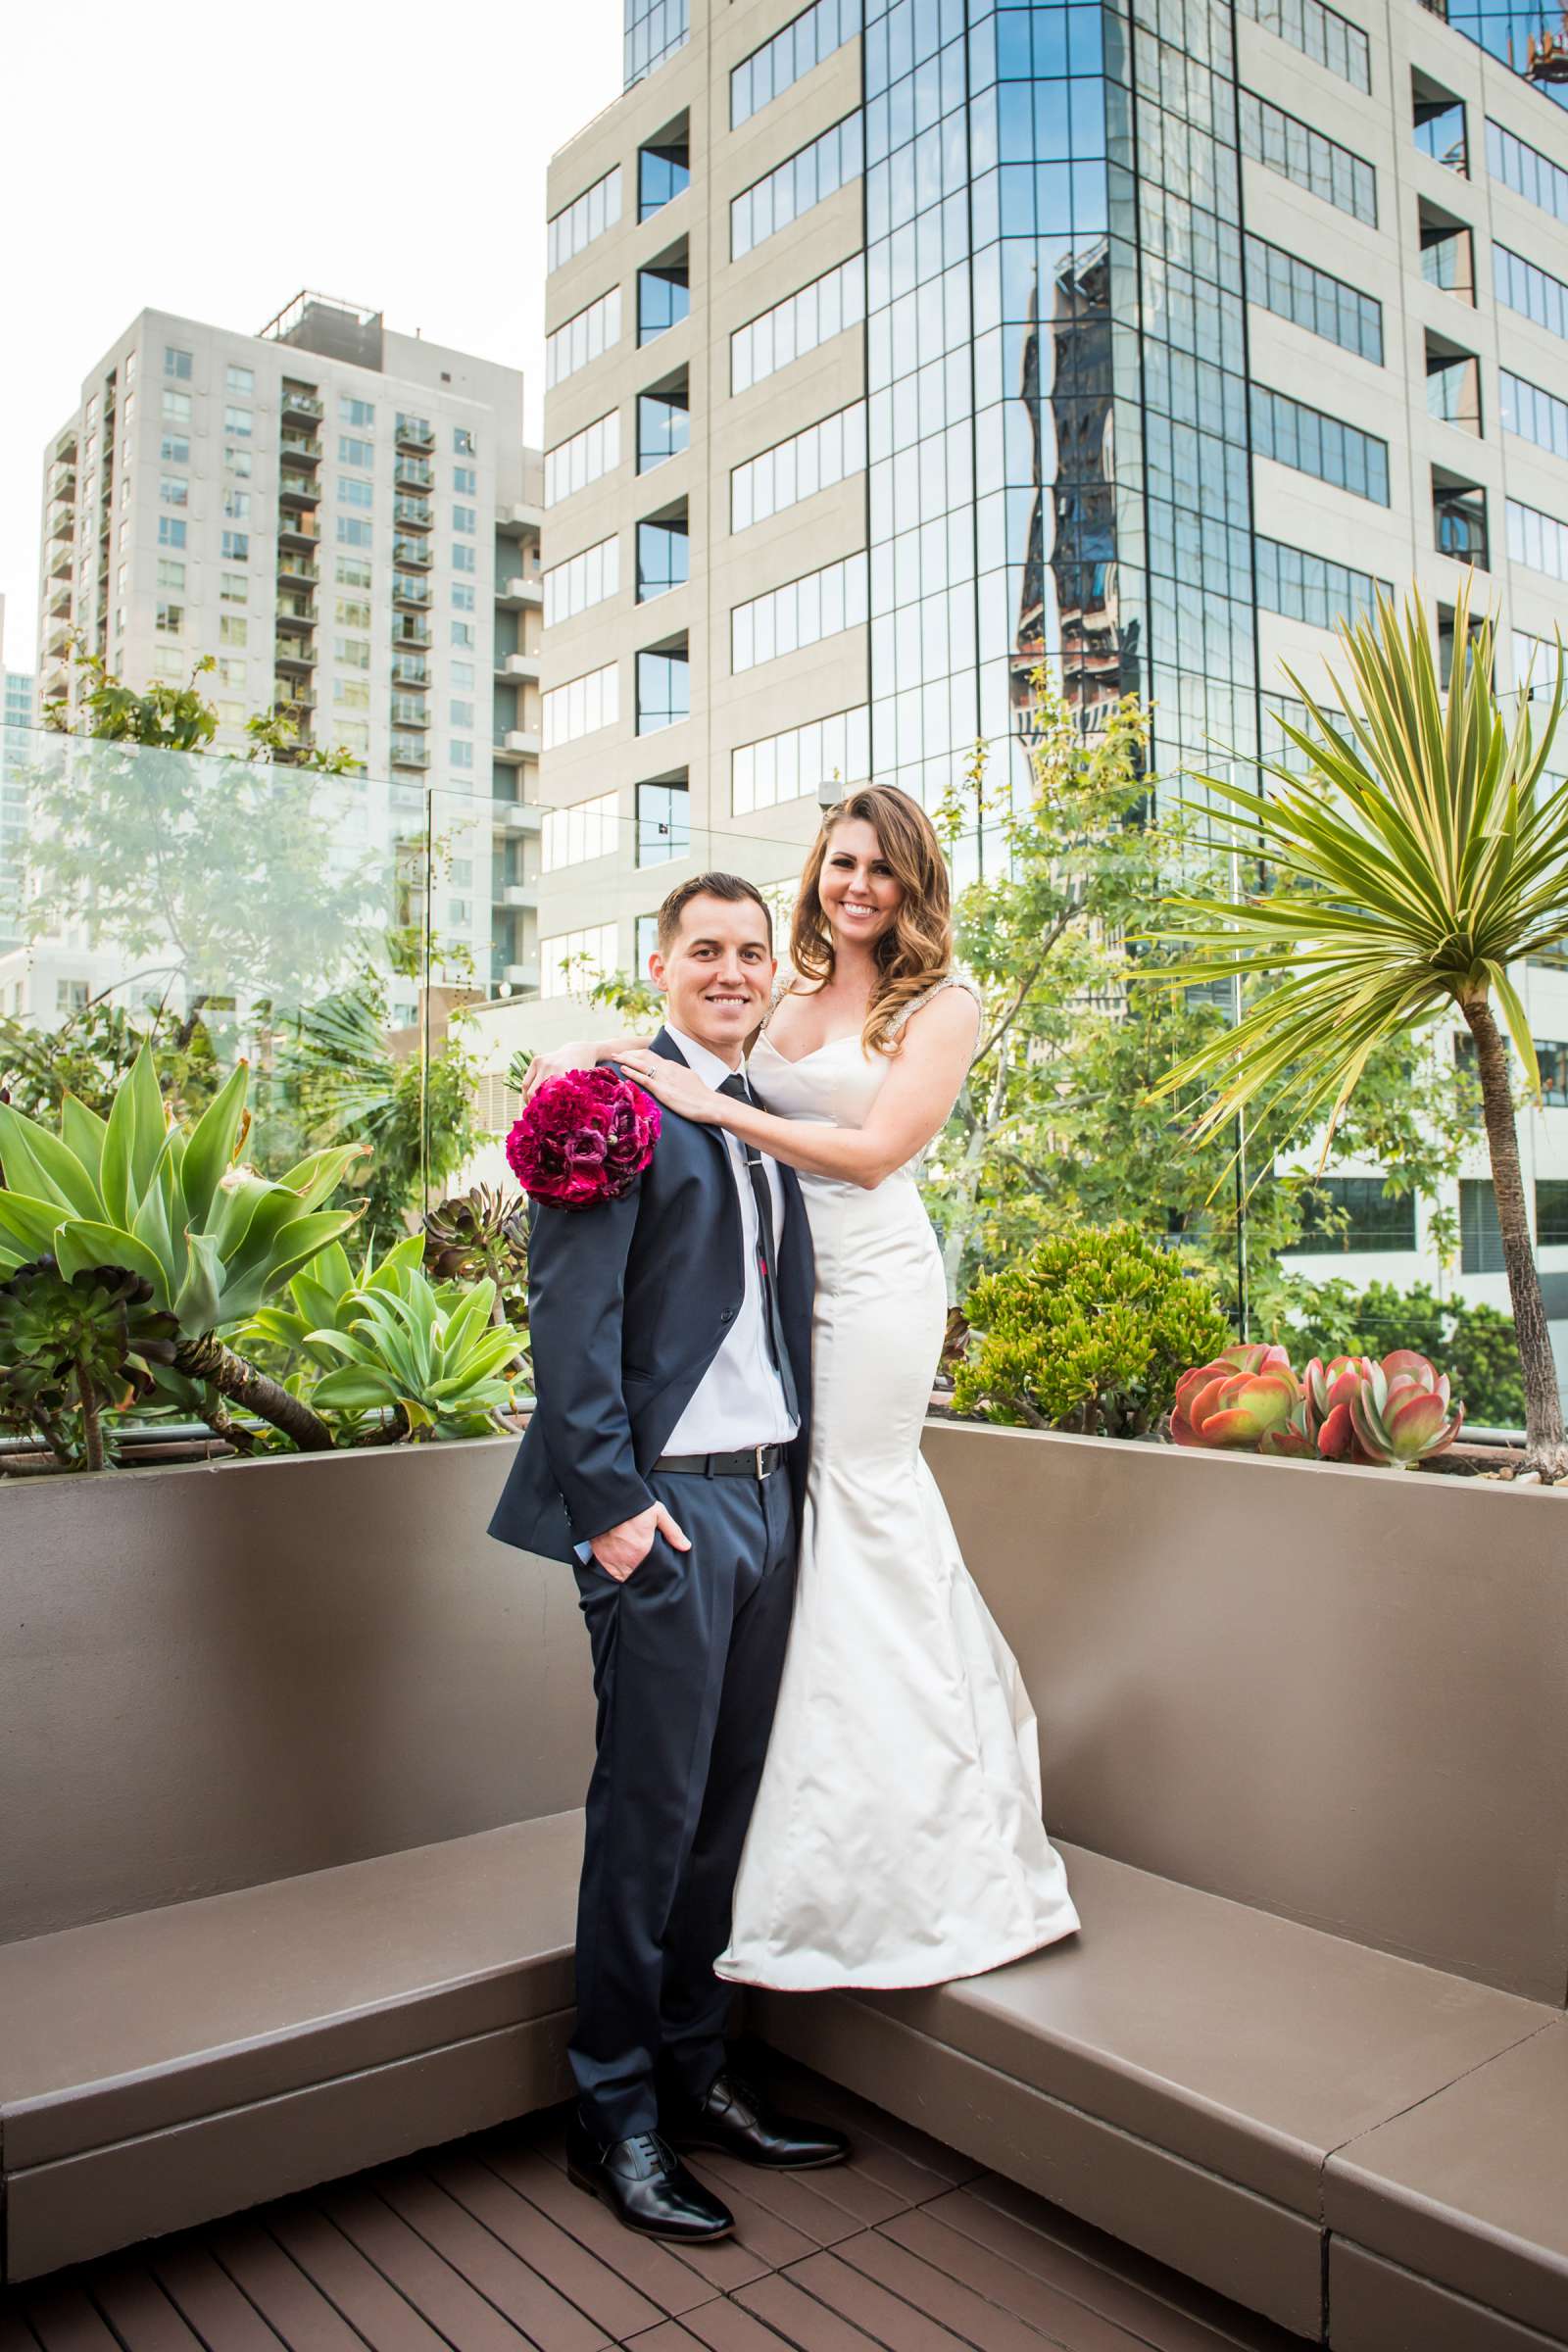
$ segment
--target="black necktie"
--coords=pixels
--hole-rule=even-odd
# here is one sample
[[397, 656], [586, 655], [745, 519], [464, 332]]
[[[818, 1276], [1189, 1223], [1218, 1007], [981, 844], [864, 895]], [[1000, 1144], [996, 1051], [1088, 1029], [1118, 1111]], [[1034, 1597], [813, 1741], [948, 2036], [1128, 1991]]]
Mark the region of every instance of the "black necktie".
[[[770, 1354], [778, 1372], [786, 1405], [791, 1418], [799, 1420], [798, 1398], [783, 1325], [776, 1276], [776, 1249], [770, 1190], [762, 1153], [740, 1138], [757, 1209], [758, 1227], [758, 1264], [762, 1287], [764, 1319]], [[749, 1103], [754, 1101], [743, 1075], [736, 1073], [721, 1083], [718, 1092]]]

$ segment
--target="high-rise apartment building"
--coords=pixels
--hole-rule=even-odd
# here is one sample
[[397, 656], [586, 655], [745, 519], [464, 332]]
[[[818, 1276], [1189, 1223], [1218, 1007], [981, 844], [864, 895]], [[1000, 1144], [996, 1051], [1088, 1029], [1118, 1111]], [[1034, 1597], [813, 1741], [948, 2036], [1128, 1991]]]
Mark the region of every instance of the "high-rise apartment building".
[[291, 711], [304, 741], [346, 746], [363, 771], [363, 841], [372, 851], [433, 828], [450, 847], [439, 862], [434, 930], [470, 951], [482, 986], [526, 992], [536, 980], [529, 853], [536, 838], [537, 646], [541, 602], [539, 458], [523, 446], [520, 372], [386, 327], [380, 314], [304, 293], [256, 336], [144, 310], [84, 378], [79, 406], [46, 453], [39, 700], [76, 691], [65, 659], [74, 638], [132, 685], [186, 679], [196, 657], [213, 654], [218, 670], [202, 681], [221, 717], [217, 749], [241, 747], [246, 716], [261, 710]]
[[[1568, 615], [1568, 133], [1549, 24], [1533, 11], [1438, 13], [1414, 0], [1125, 0], [1035, 6], [979, 0], [690, 0], [690, 8], [626, 0], [627, 90], [556, 156], [550, 174], [540, 959], [547, 1000], [588, 959], [628, 966], [664, 888], [695, 860], [730, 862], [786, 885], [816, 824], [818, 790], [874, 773], [931, 803], [979, 735], [1016, 767], [1031, 670], [1054, 663], [1088, 730], [1108, 699], [1135, 690], [1152, 705], [1156, 770], [1277, 750], [1287, 663], [1323, 688], [1335, 618], [1366, 610], [1377, 581], [1419, 586], [1446, 641], [1466, 575], [1500, 620], [1508, 684]], [[1558, 1077], [1528, 1141], [1541, 1168], [1541, 1248], [1568, 1296], [1568, 980], [1533, 968], [1530, 1002]], [[1411, 1279], [1406, 1211], [1356, 1169], [1342, 1178], [1366, 1271]], [[1465, 1188], [1465, 1269], [1501, 1275], [1484, 1158]], [[547, 1004], [511, 1024], [542, 1036], [564, 1026]]]
[[[20, 912], [21, 860], [25, 829], [24, 773], [29, 760], [33, 722], [33, 673], [5, 667], [5, 601], [0, 596], [0, 955], [18, 945], [22, 936]], [[0, 992], [0, 1012], [8, 1008], [4, 994]]]

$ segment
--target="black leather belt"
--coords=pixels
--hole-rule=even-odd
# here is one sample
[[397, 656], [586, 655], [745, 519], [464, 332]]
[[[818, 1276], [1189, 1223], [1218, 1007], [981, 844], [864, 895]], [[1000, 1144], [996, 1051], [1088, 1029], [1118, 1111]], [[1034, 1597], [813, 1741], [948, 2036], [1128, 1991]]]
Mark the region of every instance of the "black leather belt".
[[783, 1460], [785, 1447], [775, 1443], [727, 1451], [662, 1456], [652, 1465], [656, 1471], [710, 1476], [742, 1476], [760, 1480], [773, 1472]]

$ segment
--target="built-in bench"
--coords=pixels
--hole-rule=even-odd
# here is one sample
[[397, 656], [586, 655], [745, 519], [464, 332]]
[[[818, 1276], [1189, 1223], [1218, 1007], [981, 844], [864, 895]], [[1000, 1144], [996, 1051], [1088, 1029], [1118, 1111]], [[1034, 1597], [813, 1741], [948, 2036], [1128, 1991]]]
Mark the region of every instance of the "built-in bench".
[[[1568, 2344], [1568, 2025], [1561, 2012], [1066, 1846], [1083, 1935], [994, 1975], [921, 1992], [749, 1997], [749, 2021], [763, 2038], [1030, 2188], [1299, 2332], [1348, 2352], [1494, 2352]], [[0, 2134], [8, 2277], [16, 2280], [468, 2132], [564, 2097], [580, 1815], [564, 1814], [0, 1947]]]

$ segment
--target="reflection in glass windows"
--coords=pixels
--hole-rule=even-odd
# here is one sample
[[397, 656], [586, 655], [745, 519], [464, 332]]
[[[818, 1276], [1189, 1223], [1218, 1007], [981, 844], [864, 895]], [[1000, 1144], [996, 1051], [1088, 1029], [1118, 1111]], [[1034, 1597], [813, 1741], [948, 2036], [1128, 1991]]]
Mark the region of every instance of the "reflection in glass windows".
[[816, 0], [732, 70], [730, 77], [730, 127], [735, 129], [793, 85], [821, 61], [862, 30], [862, 0]]
[[622, 171], [618, 164], [548, 221], [548, 271], [554, 271], [620, 220], [622, 208]]
[[1364, 93], [1371, 89], [1369, 46], [1365, 32], [1322, 0], [1239, 0], [1240, 11]]
[[[1556, 8], [1544, 6], [1544, 0], [1447, 0], [1436, 10], [1453, 28], [1481, 46], [1510, 70], [1523, 75], [1547, 47], [1548, 36], [1556, 45], [1556, 62], [1562, 55], [1561, 18]], [[1568, 106], [1568, 82], [1530, 73], [1531, 85], [1560, 106]]]
[[1559, 336], [1568, 339], [1568, 283], [1497, 242], [1493, 243], [1494, 285], [1497, 300]]
[[545, 999], [586, 994], [595, 981], [614, 970], [616, 959], [616, 926], [612, 923], [552, 935], [539, 941], [540, 994]]
[[1502, 426], [1559, 457], [1568, 459], [1568, 402], [1503, 368], [1500, 372], [1500, 408]]
[[550, 808], [541, 819], [541, 869], [546, 875], [566, 866], [613, 855], [618, 847], [617, 793], [611, 791], [570, 807]]
[[675, 776], [636, 785], [636, 862], [640, 867], [669, 861], [690, 855], [690, 798], [685, 770]]
[[1351, 622], [1373, 616], [1377, 589], [1393, 596], [1393, 584], [1306, 551], [1260, 536], [1254, 539], [1258, 609], [1330, 630], [1343, 619]]
[[689, 578], [690, 558], [688, 521], [683, 512], [680, 515], [643, 520], [637, 525], [637, 602], [649, 602], [686, 583]]
[[620, 464], [619, 410], [608, 414], [545, 453], [545, 503], [548, 507], [578, 491]]
[[616, 595], [619, 587], [619, 536], [613, 535], [546, 569], [543, 575], [544, 624], [548, 627], [570, 618], [583, 610]]
[[1505, 502], [1505, 521], [1508, 557], [1514, 561], [1561, 581], [1568, 581], [1568, 524], [1509, 497]]
[[1289, 1253], [1323, 1252], [1359, 1253], [1413, 1250], [1417, 1247], [1414, 1193], [1394, 1194], [1383, 1177], [1320, 1177], [1301, 1192], [1302, 1231]]
[[1482, 485], [1460, 480], [1435, 466], [1432, 469], [1434, 543], [1440, 553], [1482, 569], [1489, 569], [1489, 541], [1486, 493]]
[[1389, 455], [1387, 442], [1261, 384], [1253, 383], [1250, 389], [1252, 434], [1254, 453], [1381, 505], [1389, 505]]
[[1462, 101], [1420, 74], [1413, 75], [1412, 114], [1414, 145], [1442, 167], [1468, 177], [1469, 169], [1465, 107]]
[[824, 786], [833, 785], [847, 791], [870, 776], [869, 708], [862, 705], [732, 750], [732, 813], [742, 815], [793, 799], [819, 795]]
[[689, 0], [625, 0], [623, 49], [624, 87], [628, 89], [651, 74], [685, 44], [689, 36]]
[[821, 568], [731, 609], [731, 668], [734, 675], [864, 623], [867, 616], [867, 560], [863, 551]]
[[621, 332], [621, 293], [617, 284], [546, 337], [546, 387], [554, 387], [617, 342]]
[[617, 664], [612, 662], [544, 693], [542, 745], [545, 751], [617, 722], [619, 716]]
[[[1537, 1248], [1568, 1247], [1568, 1181], [1561, 1179], [1538, 1179], [1535, 1186]], [[1544, 1054], [1556, 1056], [1550, 1068], [1545, 1060], [1541, 1061], [1544, 1098], [1547, 1105], [1568, 1105], [1568, 1072], [1563, 1067], [1568, 1052], [1563, 1046], [1544, 1047], [1537, 1041], [1538, 1060]]]
[[1370, 226], [1377, 223], [1376, 182], [1374, 167], [1348, 149], [1254, 93], [1242, 91], [1239, 99], [1243, 153]]
[[738, 260], [861, 173], [863, 167], [862, 117], [858, 112], [843, 119], [731, 201], [731, 260]]
[[685, 318], [690, 311], [689, 270], [684, 261], [642, 269], [637, 274], [638, 345], [647, 344]]
[[739, 394], [865, 318], [865, 266], [863, 254], [857, 254], [737, 329], [731, 335], [731, 393]]
[[862, 470], [866, 462], [865, 404], [858, 401], [731, 470], [730, 530], [737, 533]]
[[1512, 190], [1554, 216], [1560, 221], [1568, 222], [1568, 172], [1491, 118], [1486, 121], [1486, 147], [1489, 172]]
[[1460, 1267], [1464, 1273], [1504, 1273], [1505, 1258], [1493, 1183], [1490, 1179], [1459, 1179], [1460, 1234]]
[[638, 220], [643, 221], [686, 189], [690, 179], [689, 146], [683, 141], [647, 145], [638, 152]]
[[689, 399], [684, 383], [661, 391], [640, 394], [637, 403], [637, 471], [647, 472], [684, 451], [689, 446], [690, 428]]
[[637, 690], [636, 730], [639, 735], [660, 731], [690, 716], [689, 654], [684, 639], [668, 647], [639, 652], [636, 657]]
[[1381, 367], [1384, 361], [1381, 302], [1322, 270], [1250, 232], [1245, 240], [1247, 297], [1269, 311]]

